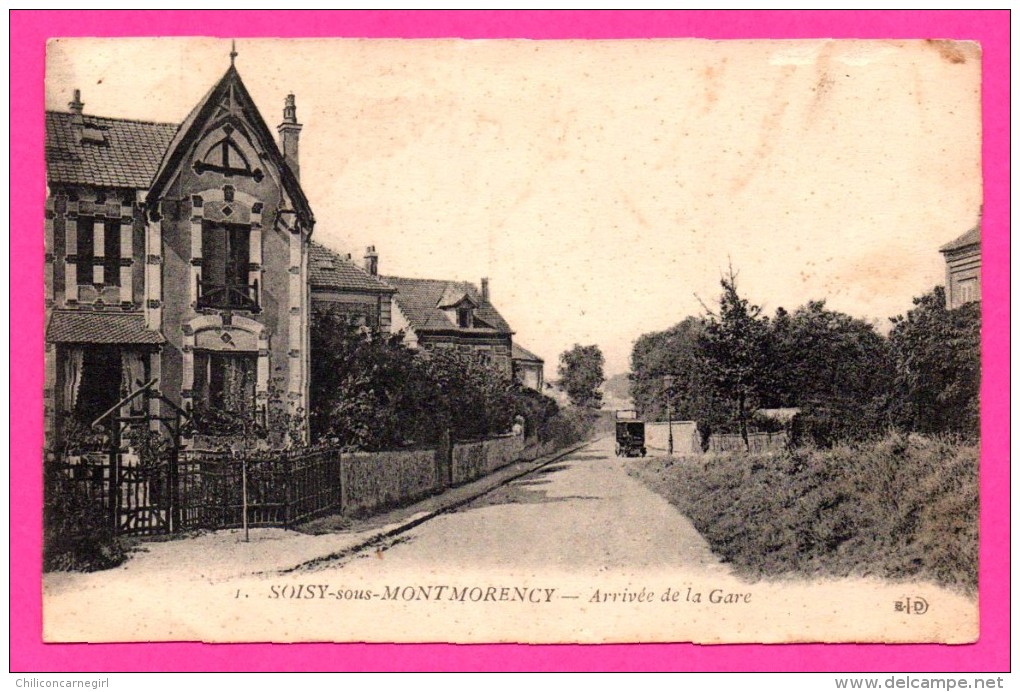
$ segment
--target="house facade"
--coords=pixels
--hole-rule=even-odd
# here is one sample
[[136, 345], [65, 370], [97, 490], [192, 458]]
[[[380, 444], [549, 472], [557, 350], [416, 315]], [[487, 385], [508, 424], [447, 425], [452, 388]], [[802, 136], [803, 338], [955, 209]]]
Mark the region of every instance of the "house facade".
[[310, 245], [309, 272], [312, 307], [313, 312], [326, 311], [343, 316], [352, 326], [363, 327], [386, 334], [391, 333], [392, 317], [392, 297], [396, 289], [378, 277], [378, 256], [373, 245], [366, 249], [364, 268], [357, 266], [349, 254], [343, 255], [313, 241]]
[[543, 394], [544, 380], [544, 360], [516, 343], [513, 343], [511, 352], [514, 378], [517, 382], [538, 392]]
[[[86, 425], [144, 383], [154, 380], [160, 393], [201, 420], [205, 411], [221, 411], [250, 418], [269, 428], [278, 415], [291, 422], [289, 442], [305, 433], [309, 377], [309, 246], [314, 218], [299, 182], [298, 149], [300, 131], [293, 94], [286, 97], [277, 140], [259, 113], [233, 64], [180, 125], [99, 117], [87, 113], [77, 90], [67, 112], [46, 112], [47, 199], [45, 220], [47, 317], [44, 402], [48, 447], [52, 449], [68, 426]], [[152, 399], [150, 413], [160, 414], [160, 402]]]
[[981, 301], [981, 241], [980, 223], [964, 234], [940, 248], [946, 263], [946, 300], [947, 308], [954, 309], [972, 301]]
[[513, 331], [490, 300], [488, 279], [482, 278], [480, 290], [469, 282], [409, 278], [385, 276], [383, 280], [397, 290], [393, 297], [392, 332], [403, 332], [406, 344], [412, 348], [433, 349], [454, 349], [462, 353], [475, 355], [481, 362], [493, 366], [509, 378], [513, 373], [511, 352]]

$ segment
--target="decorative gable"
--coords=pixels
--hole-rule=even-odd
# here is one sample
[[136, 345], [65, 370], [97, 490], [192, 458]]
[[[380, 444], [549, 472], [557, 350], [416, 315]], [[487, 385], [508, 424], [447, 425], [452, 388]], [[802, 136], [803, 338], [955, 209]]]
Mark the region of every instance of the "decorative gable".
[[315, 219], [294, 172], [285, 160], [274, 137], [255, 106], [235, 67], [231, 65], [221, 79], [203, 98], [180, 127], [165, 153], [147, 196], [147, 203], [152, 209], [165, 194], [167, 189], [187, 166], [199, 177], [209, 177], [211, 187], [238, 180], [250, 179], [259, 184], [268, 176], [279, 185], [292, 204], [302, 226], [310, 229]]

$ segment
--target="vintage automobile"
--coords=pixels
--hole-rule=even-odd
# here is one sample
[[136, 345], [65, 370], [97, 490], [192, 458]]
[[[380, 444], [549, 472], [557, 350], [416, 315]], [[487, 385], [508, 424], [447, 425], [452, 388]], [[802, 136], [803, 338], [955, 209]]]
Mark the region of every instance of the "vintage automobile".
[[645, 456], [647, 452], [645, 445], [645, 422], [636, 418], [636, 411], [616, 411], [616, 455], [629, 457], [636, 456]]

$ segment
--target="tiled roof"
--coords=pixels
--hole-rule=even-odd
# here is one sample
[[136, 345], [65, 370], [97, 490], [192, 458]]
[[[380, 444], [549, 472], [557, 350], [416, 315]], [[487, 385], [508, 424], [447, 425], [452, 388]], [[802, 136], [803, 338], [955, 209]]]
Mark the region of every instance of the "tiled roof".
[[213, 114], [224, 94], [229, 92], [237, 101], [265, 153], [279, 171], [283, 183], [298, 213], [310, 228], [314, 223], [314, 216], [297, 178], [284, 160], [275, 138], [260, 114], [234, 66], [230, 66], [224, 75], [195, 106], [182, 124], [160, 123], [82, 115], [83, 129], [74, 127], [75, 114], [63, 112], [46, 112], [46, 158], [48, 182], [149, 190], [150, 199], [161, 196], [187, 150], [187, 144], [201, 134], [201, 128]]
[[73, 125], [74, 114], [62, 112], [46, 112], [46, 143], [45, 150], [48, 182], [142, 189], [148, 188], [167, 147], [179, 128], [176, 124], [124, 120], [86, 115], [82, 116], [84, 128], [80, 130]]
[[512, 345], [512, 360], [532, 361], [545, 363], [543, 359], [514, 342]]
[[58, 343], [127, 344], [161, 344], [166, 341], [159, 332], [146, 329], [144, 315], [111, 312], [60, 311], [53, 313], [47, 328], [46, 338], [49, 342]]
[[980, 226], [979, 224], [954, 240], [940, 248], [940, 252], [947, 252], [963, 248], [971, 245], [980, 244]]
[[309, 281], [313, 290], [320, 289], [342, 291], [395, 292], [396, 289], [377, 277], [374, 277], [351, 261], [315, 242], [311, 242], [309, 261]]
[[[512, 334], [510, 327], [492, 304], [482, 300], [480, 294], [474, 285], [468, 282], [392, 277], [382, 277], [389, 284], [397, 289], [394, 299], [414, 330], [419, 332], [438, 331], [459, 331], [469, 333], [487, 333]], [[452, 324], [444, 312], [437, 307], [448, 291], [466, 294], [478, 306], [474, 314], [477, 327], [469, 329], [461, 329]]]

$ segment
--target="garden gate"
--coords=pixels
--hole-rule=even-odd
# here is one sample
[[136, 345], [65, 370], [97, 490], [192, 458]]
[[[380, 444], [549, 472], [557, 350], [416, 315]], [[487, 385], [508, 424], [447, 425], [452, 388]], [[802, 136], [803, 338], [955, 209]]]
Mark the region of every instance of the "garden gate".
[[[146, 535], [176, 532], [182, 529], [182, 509], [179, 494], [178, 469], [183, 424], [189, 419], [187, 412], [155, 389], [157, 379], [153, 379], [106, 411], [93, 422], [93, 427], [104, 425], [107, 432], [107, 447], [101, 468], [94, 464], [86, 473], [106, 486], [103, 498], [114, 535], [131, 534]], [[160, 414], [154, 413], [152, 402], [159, 402]]]

